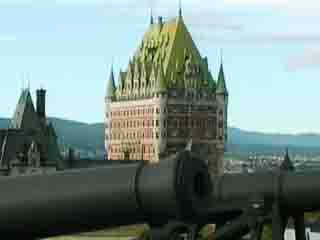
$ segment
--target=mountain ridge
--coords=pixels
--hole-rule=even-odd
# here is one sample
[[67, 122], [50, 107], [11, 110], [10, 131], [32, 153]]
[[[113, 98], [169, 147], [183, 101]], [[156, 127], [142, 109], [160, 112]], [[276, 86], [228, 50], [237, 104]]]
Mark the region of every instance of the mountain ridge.
[[[278, 149], [283, 149], [288, 146], [302, 148], [320, 148], [320, 134], [312, 133], [290, 134], [262, 133], [264, 132], [240, 130], [240, 128], [232, 127], [228, 127], [228, 150], [232, 151], [239, 148], [239, 146], [247, 151], [254, 149], [264, 149], [269, 147], [271, 149], [277, 148]], [[51, 121], [54, 126], [59, 137], [59, 143], [64, 146], [90, 150], [94, 150], [98, 149], [100, 150], [104, 149], [104, 123], [86, 123], [78, 121], [62, 119], [54, 117], [48, 117], [49, 121]], [[7, 128], [9, 125], [10, 119], [6, 118], [0, 118], [0, 129]]]

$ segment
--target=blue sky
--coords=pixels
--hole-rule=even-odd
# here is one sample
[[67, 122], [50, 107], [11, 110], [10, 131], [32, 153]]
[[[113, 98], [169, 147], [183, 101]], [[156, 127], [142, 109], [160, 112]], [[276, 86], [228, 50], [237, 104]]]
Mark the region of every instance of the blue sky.
[[[36, 88], [42, 86], [48, 90], [47, 99], [47, 115], [92, 123], [103, 121], [104, 109], [104, 96], [112, 59], [116, 71], [127, 66], [129, 57], [133, 54], [148, 26], [151, 6], [155, 16], [162, 15], [166, 20], [177, 15], [178, 1], [166, 0], [157, 1], [138, 0], [0, 0], [0, 117], [12, 117], [22, 86], [26, 86], [29, 79], [33, 97]], [[230, 95], [229, 118], [229, 125], [248, 130], [282, 133], [300, 133], [313, 132], [320, 133], [320, 114], [317, 110], [317, 104], [320, 100], [320, 83], [319, 79], [320, 55], [319, 1], [305, 0], [182, 0], [184, 19], [202, 55], [208, 57], [211, 70], [216, 76], [219, 66], [219, 51], [223, 49], [225, 72]]]

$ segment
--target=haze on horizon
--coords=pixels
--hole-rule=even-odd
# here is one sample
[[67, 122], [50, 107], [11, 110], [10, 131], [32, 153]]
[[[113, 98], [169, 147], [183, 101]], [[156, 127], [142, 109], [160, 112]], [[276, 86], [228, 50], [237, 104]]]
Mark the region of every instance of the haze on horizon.
[[[120, 1], [110, 0], [0, 0], [0, 87], [0, 117], [12, 117], [16, 105], [22, 88], [27, 86], [29, 80], [34, 101], [36, 89], [42, 86], [47, 90], [47, 115], [91, 123], [104, 121], [104, 96], [112, 61], [116, 72], [127, 67], [128, 59], [132, 56], [148, 27], [151, 6], [156, 17], [162, 15], [165, 20], [176, 16], [178, 11], [178, 1], [134, 0]], [[315, 109], [315, 105], [320, 99], [318, 92], [320, 88], [319, 74], [320, 58], [319, 1], [311, 0], [222, 0], [212, 1], [182, 0], [184, 20], [194, 39], [202, 55], [208, 57], [211, 70], [215, 78], [219, 70], [220, 58], [220, 49], [223, 49], [223, 60], [229, 95], [229, 125], [248, 130], [278, 133], [320, 133], [320, 114]]]

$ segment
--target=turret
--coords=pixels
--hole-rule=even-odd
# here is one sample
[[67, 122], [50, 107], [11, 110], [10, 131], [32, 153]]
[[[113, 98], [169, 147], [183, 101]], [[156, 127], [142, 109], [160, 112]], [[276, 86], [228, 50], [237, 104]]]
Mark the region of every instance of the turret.
[[123, 78], [122, 77], [123, 73], [120, 68], [118, 79], [118, 85], [119, 83], [118, 88], [119, 93], [122, 93], [123, 87]]
[[158, 17], [158, 22], [160, 29], [161, 32], [163, 25], [163, 17], [161, 16]]
[[216, 97], [219, 104], [223, 105], [223, 113], [220, 117], [220, 121], [224, 120], [223, 121], [223, 128], [220, 131], [219, 136], [220, 138], [221, 136], [224, 141], [224, 149], [226, 152], [227, 145], [227, 141], [228, 135], [227, 137], [228, 130], [227, 126], [228, 118], [228, 91], [226, 85], [224, 72], [223, 67], [222, 58], [219, 72], [217, 85], [216, 88]]
[[113, 67], [111, 67], [111, 71], [108, 83], [106, 94], [106, 98], [109, 99], [113, 99], [113, 98], [115, 94], [115, 90], [116, 90], [114, 78]]
[[218, 78], [217, 87], [216, 91], [217, 95], [222, 95], [226, 97], [228, 96], [228, 93], [226, 85], [224, 72], [223, 67], [223, 63], [221, 62]]
[[154, 23], [152, 10], [151, 8], [150, 13], [151, 11], [150, 18], [150, 24], [152, 25]]
[[180, 21], [178, 20], [182, 20], [182, 7], [181, 0], [179, 0], [179, 5], [178, 16], [177, 20]]
[[289, 156], [288, 149], [287, 147], [284, 159], [280, 167], [280, 170], [285, 171], [294, 171], [295, 168]]

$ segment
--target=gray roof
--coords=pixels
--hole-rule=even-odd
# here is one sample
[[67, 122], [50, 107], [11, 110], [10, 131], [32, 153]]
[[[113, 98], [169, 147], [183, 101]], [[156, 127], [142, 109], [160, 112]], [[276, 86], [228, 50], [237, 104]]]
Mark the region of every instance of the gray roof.
[[38, 129], [40, 125], [40, 120], [39, 122], [38, 116], [35, 110], [29, 89], [26, 89], [22, 91], [22, 92], [17, 105], [16, 108], [14, 115], [11, 121], [10, 128], [19, 129]]
[[29, 140], [28, 137], [23, 130], [7, 129], [9, 130], [4, 130], [5, 134], [4, 138], [2, 142], [0, 142], [0, 162], [1, 166], [7, 166], [9, 163], [9, 161], [17, 156], [17, 153], [21, 153], [26, 151], [27, 149], [26, 148], [28, 145]]
[[58, 147], [56, 134], [53, 125], [46, 121], [41, 121], [34, 107], [29, 89], [26, 89], [22, 91], [9, 129], [0, 130], [0, 166], [7, 167], [10, 162], [11, 161], [16, 159], [18, 154], [26, 154], [32, 143], [38, 144], [39, 149], [44, 164], [59, 164], [59, 162], [62, 158]]

